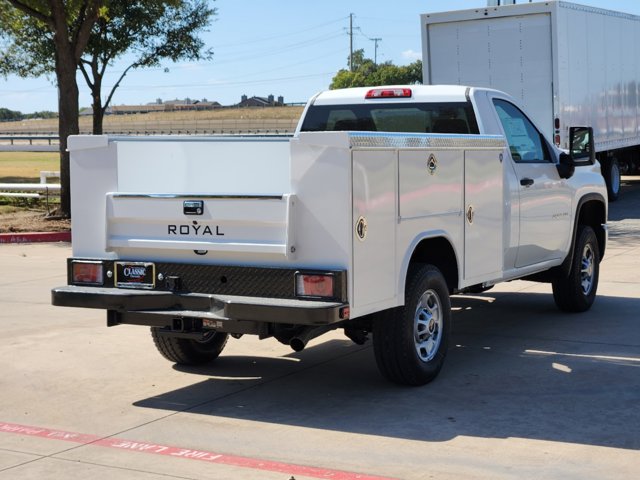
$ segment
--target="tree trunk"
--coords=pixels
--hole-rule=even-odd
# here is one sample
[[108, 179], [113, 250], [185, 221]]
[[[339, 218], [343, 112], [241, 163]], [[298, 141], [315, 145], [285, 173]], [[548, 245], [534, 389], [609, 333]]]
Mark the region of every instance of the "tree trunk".
[[93, 111], [93, 135], [103, 135], [103, 123], [104, 113], [101, 99], [100, 92], [101, 87], [99, 82], [96, 82], [95, 87], [91, 90], [93, 90], [93, 101], [92, 105]]
[[[70, 47], [69, 42], [62, 38], [62, 45], [57, 44], [56, 67], [56, 76], [58, 87], [59, 137], [60, 141], [60, 166], [61, 196], [60, 215], [67, 218], [71, 217], [70, 159], [67, 149], [68, 136], [79, 134], [79, 92], [76, 77], [77, 64]], [[56, 44], [58, 39], [56, 34]]]

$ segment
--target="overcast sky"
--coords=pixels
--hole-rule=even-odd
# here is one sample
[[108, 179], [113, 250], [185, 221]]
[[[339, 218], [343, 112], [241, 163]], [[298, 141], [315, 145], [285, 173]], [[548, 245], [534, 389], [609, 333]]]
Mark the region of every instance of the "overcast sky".
[[[114, 105], [149, 103], [159, 98], [163, 100], [190, 98], [217, 101], [224, 105], [236, 104], [244, 93], [249, 96], [284, 96], [286, 102], [303, 102], [316, 92], [326, 89], [335, 73], [346, 66], [349, 49], [349, 14], [354, 13], [354, 49], [364, 48], [367, 57], [374, 58], [376, 42], [372, 39], [378, 38], [377, 58], [379, 62], [390, 61], [398, 65], [408, 64], [421, 57], [419, 14], [424, 13], [482, 7], [487, 5], [487, 0], [322, 0], [318, 1], [298, 0], [218, 0], [213, 3], [218, 13], [203, 39], [215, 52], [214, 60], [204, 63], [166, 63], [157, 69], [144, 69], [130, 72], [117, 91], [112, 101]], [[57, 111], [57, 92], [53, 78], [25, 79], [14, 77], [0, 78], [0, 106], [25, 113], [42, 110]], [[578, 3], [640, 15], [640, 0], [582, 0]], [[112, 65], [105, 79], [104, 86], [110, 88], [127, 65], [124, 60]], [[78, 76], [81, 107], [90, 106], [90, 98], [82, 77]], [[103, 99], [108, 94], [104, 88]]]

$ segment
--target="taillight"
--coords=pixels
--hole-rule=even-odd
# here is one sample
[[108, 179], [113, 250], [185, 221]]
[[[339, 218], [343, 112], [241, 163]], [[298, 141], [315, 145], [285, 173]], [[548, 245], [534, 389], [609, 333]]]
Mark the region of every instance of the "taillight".
[[365, 96], [366, 99], [385, 98], [410, 98], [412, 95], [412, 90], [408, 88], [382, 88], [378, 89], [372, 89], [367, 92]]
[[311, 297], [332, 298], [335, 296], [334, 291], [334, 276], [331, 274], [320, 274], [316, 273], [310, 274], [296, 273], [296, 296], [305, 297]]
[[73, 261], [71, 265], [71, 279], [73, 284], [103, 285], [104, 281], [103, 272], [103, 265], [101, 262], [79, 261]]

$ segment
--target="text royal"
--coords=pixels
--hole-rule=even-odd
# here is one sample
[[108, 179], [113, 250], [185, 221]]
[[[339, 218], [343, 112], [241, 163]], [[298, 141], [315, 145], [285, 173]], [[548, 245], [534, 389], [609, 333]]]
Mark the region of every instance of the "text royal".
[[214, 230], [206, 224], [205, 226], [199, 225], [168, 225], [168, 235], [181, 235], [186, 236], [190, 235], [199, 236], [224, 236], [224, 233], [220, 231], [220, 227], [216, 225]]

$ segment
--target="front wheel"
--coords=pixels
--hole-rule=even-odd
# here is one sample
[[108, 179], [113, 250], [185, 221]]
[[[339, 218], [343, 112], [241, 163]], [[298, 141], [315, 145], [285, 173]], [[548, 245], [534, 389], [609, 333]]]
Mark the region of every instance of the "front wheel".
[[212, 331], [205, 333], [202, 340], [198, 340], [161, 333], [159, 328], [151, 327], [151, 334], [155, 345], [160, 354], [168, 360], [181, 365], [198, 365], [210, 362], [218, 357], [226, 345], [228, 338], [228, 334], [219, 332]]
[[589, 309], [595, 300], [599, 277], [599, 268], [600, 260], [599, 247], [595, 233], [590, 226], [580, 225], [578, 229], [571, 268], [568, 277], [557, 279], [552, 282], [553, 295], [555, 302], [559, 309], [568, 312], [583, 312]]
[[433, 380], [438, 374], [443, 365], [448, 348], [451, 319], [451, 310], [448, 287], [440, 270], [431, 265], [425, 265], [413, 268], [407, 280], [404, 306], [382, 312], [376, 315], [373, 322], [373, 338], [375, 358], [379, 369], [385, 377], [395, 383], [407, 385], [423, 385]]

